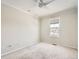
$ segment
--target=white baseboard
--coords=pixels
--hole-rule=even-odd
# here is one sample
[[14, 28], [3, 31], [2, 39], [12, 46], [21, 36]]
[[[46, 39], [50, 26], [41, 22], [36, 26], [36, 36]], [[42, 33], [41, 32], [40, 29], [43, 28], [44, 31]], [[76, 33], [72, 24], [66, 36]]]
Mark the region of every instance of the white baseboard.
[[12, 53], [16, 52], [25, 48], [28, 48], [33, 46], [34, 45], [39, 44], [37, 43], [32, 45], [25, 47], [27, 46], [24, 47], [13, 50], [6, 52], [0, 55], [2, 56], [2, 57]]
[[2, 54], [1, 55], [1, 56], [5, 56], [9, 54], [13, 53], [22, 49], [26, 48], [27, 47], [23, 47], [21, 48], [20, 48], [13, 50], [6, 52]]

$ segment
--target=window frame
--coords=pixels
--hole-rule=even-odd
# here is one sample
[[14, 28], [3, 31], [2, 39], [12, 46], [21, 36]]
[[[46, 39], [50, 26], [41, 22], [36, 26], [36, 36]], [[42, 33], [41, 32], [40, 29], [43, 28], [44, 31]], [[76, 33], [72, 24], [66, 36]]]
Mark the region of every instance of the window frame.
[[[59, 16], [57, 17], [53, 17], [49, 19], [49, 35], [51, 37], [55, 37], [59, 38], [59, 36], [60, 32], [59, 34], [60, 26], [60, 17]], [[55, 24], [54, 25], [57, 23], [52, 23], [54, 20], [55, 20], [59, 23], [58, 27], [53, 27], [55, 26], [51, 27], [50, 26], [51, 24]], [[58, 28], [58, 30], [55, 30], [59, 32], [57, 33], [55, 33], [51, 34], [51, 28]], [[52, 21], [52, 22], [51, 22], [51, 21]]]

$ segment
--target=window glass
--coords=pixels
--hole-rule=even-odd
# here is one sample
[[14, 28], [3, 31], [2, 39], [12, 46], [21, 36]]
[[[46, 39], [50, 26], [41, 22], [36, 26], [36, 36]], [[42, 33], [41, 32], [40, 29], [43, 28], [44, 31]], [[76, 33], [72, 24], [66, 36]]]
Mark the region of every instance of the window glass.
[[60, 23], [59, 22], [60, 18], [58, 17], [54, 17], [56, 18], [51, 18], [50, 21], [50, 27], [49, 25], [50, 29], [50, 36], [55, 37], [59, 37], [59, 31]]

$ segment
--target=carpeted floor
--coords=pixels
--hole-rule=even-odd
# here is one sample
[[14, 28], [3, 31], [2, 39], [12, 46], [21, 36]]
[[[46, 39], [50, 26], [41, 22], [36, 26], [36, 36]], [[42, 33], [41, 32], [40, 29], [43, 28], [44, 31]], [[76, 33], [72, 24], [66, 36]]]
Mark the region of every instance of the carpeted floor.
[[41, 44], [38, 44], [32, 47], [23, 49], [24, 50], [18, 51], [17, 52], [4, 56], [3, 55], [1, 59], [77, 59], [77, 50], [70, 48], [60, 46], [56, 45], [52, 45], [44, 43], [39, 43]]

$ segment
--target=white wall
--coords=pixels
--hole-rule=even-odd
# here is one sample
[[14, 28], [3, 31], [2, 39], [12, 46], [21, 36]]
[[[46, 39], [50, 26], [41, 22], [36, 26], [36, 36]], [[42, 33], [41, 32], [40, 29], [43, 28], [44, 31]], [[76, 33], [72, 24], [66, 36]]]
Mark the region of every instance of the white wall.
[[[66, 46], [68, 47], [77, 48], [77, 8], [73, 7], [75, 8], [70, 8], [70, 9], [59, 12], [52, 15], [47, 16], [42, 18], [41, 19], [40, 24], [41, 22], [41, 41], [52, 44], [54, 43], [58, 43], [56, 44]], [[53, 37], [49, 37], [49, 21], [50, 17], [57, 17], [60, 16], [60, 37], [58, 38], [51, 36]]]
[[1, 48], [2, 52], [1, 50], [2, 54], [3, 54], [17, 49], [25, 47], [30, 46], [39, 42], [39, 23], [38, 19], [34, 17], [29, 14], [23, 12], [9, 6], [4, 4], [0, 5], [2, 6], [1, 11], [1, 18], [2, 16], [1, 21], [1, 35], [2, 39], [1, 37], [2, 44], [1, 42], [2, 46], [2, 50]]

